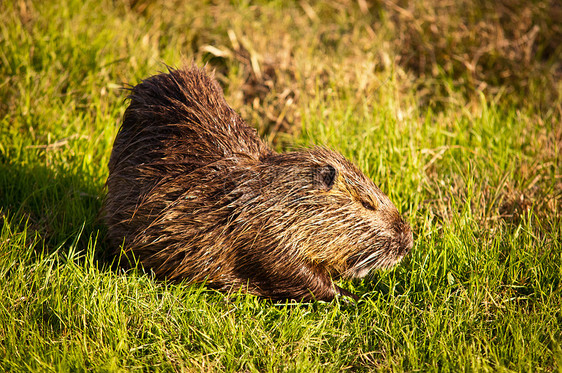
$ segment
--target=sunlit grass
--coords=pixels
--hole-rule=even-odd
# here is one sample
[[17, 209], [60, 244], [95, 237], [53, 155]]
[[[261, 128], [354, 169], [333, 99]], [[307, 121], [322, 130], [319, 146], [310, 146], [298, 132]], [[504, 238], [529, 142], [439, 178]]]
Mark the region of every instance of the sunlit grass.
[[[443, 76], [439, 84], [450, 88], [450, 96], [437, 98], [441, 105], [426, 105], [428, 92], [412, 79], [412, 73], [396, 62], [390, 7], [364, 12], [362, 2], [273, 2], [255, 6], [243, 1], [220, 5], [174, 1], [158, 7], [153, 1], [115, 3], [110, 1], [26, 2], [4, 3], [0, 10], [0, 366], [7, 371], [147, 370], [238, 371], [440, 371], [556, 371], [562, 368], [562, 221], [561, 216], [560, 101], [541, 112], [533, 94], [510, 100], [499, 94], [467, 93], [458, 76]], [[362, 297], [356, 305], [342, 302], [283, 305], [242, 294], [224, 295], [197, 285], [160, 283], [140, 269], [126, 273], [111, 269], [105, 255], [104, 228], [98, 217], [112, 143], [126, 105], [124, 85], [179, 64], [184, 60], [210, 64], [224, 88], [228, 101], [278, 149], [325, 144], [355, 161], [392, 199], [414, 228], [416, 243], [412, 252], [397, 269], [373, 273], [367, 279], [340, 283]]]

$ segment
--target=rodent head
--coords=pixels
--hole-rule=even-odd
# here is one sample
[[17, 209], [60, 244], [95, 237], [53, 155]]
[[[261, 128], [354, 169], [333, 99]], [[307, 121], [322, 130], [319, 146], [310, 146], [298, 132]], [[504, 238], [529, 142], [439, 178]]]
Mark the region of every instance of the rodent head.
[[[324, 268], [334, 277], [364, 277], [371, 269], [390, 267], [402, 259], [413, 247], [413, 237], [409, 226], [402, 218], [396, 208], [385, 194], [354, 165], [339, 154], [324, 148], [315, 148], [297, 152], [269, 155], [262, 159], [259, 173], [261, 196], [260, 211], [255, 211], [255, 220], [261, 222], [258, 235], [262, 235], [261, 242], [269, 236], [277, 242], [277, 248], [290, 256], [295, 255], [300, 259]], [[259, 217], [268, 217], [267, 222]]]

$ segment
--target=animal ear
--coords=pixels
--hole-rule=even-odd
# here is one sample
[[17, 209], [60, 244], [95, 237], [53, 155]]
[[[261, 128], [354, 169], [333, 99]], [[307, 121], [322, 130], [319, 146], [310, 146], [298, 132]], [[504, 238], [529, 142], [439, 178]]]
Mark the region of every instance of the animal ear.
[[335, 181], [337, 173], [336, 169], [332, 165], [328, 165], [318, 166], [313, 169], [313, 183], [316, 188], [322, 190], [327, 191], [331, 189]]

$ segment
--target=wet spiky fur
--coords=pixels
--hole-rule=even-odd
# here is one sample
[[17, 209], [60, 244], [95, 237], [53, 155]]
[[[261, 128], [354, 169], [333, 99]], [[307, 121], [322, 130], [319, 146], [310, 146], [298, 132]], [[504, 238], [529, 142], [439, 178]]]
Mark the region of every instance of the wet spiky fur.
[[235, 290], [242, 287], [249, 292], [273, 299], [330, 300], [339, 294], [351, 295], [333, 284], [332, 278], [364, 276], [371, 268], [392, 266], [412, 248], [412, 232], [389, 199], [349, 161], [331, 150], [320, 148], [280, 154], [269, 149], [256, 134], [227, 104], [217, 83], [201, 69], [192, 67], [175, 70], [146, 79], [133, 88], [122, 126], [117, 136], [109, 164], [108, 193], [104, 208], [109, 240], [117, 253], [131, 254], [160, 278], [206, 282], [208, 286], [225, 291]]

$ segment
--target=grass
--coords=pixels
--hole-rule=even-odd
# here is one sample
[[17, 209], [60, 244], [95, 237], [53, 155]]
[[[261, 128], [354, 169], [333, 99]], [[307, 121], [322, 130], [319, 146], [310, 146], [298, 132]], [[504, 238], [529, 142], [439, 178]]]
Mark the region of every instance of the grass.
[[[23, 1], [5, 2], [0, 11], [0, 368], [6, 371], [156, 370], [173, 371], [562, 371], [562, 199], [560, 46], [553, 41], [561, 30], [554, 20], [559, 9], [544, 0], [531, 2], [520, 13], [501, 2], [493, 9], [478, 10], [477, 2], [466, 1], [466, 28], [454, 33], [462, 15], [429, 0], [416, 1], [409, 8], [392, 1], [262, 2], [212, 2], [94, 1]], [[165, 69], [165, 64], [179, 67], [184, 59], [214, 68], [231, 105], [279, 150], [324, 143], [355, 161], [391, 198], [412, 224], [416, 241], [412, 254], [395, 270], [375, 272], [362, 281], [344, 281], [340, 284], [362, 296], [357, 305], [342, 302], [281, 305], [244, 294], [226, 296], [197, 285], [160, 283], [141, 271], [111, 271], [105, 260], [104, 228], [97, 216], [103, 198], [109, 153], [126, 105], [123, 86]], [[483, 45], [477, 43], [481, 24], [486, 25]], [[526, 58], [512, 57], [524, 48]], [[484, 59], [473, 58], [484, 50]]]

